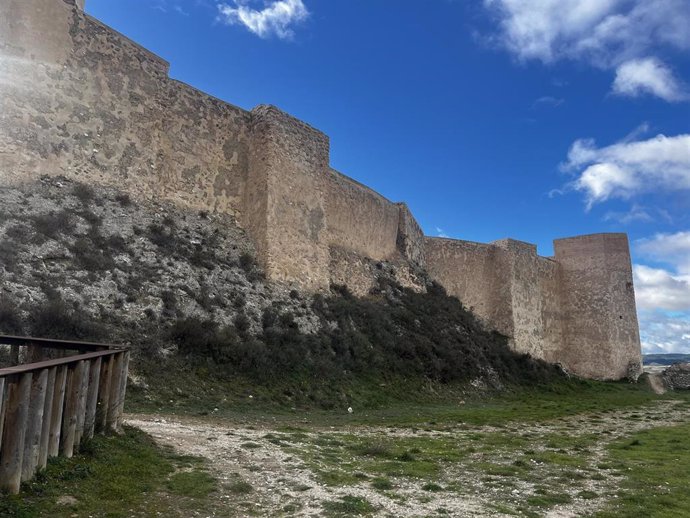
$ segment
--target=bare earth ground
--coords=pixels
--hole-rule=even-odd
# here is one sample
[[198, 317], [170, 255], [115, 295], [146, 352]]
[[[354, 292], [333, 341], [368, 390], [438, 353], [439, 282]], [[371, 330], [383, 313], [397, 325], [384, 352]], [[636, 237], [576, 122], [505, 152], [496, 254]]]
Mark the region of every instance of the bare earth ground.
[[[220, 481], [218, 490], [211, 495], [213, 511], [202, 516], [336, 516], [364, 514], [379, 516], [498, 516], [523, 515], [558, 517], [583, 516], [595, 511], [614, 498], [623, 474], [606, 461], [606, 448], [611, 442], [640, 430], [690, 421], [688, 410], [671, 401], [659, 401], [641, 408], [572, 416], [539, 423], [517, 423], [503, 427], [469, 426], [458, 423], [409, 427], [271, 428], [265, 424], [236, 426], [219, 420], [130, 415], [126, 421], [152, 435], [159, 443], [171, 446], [180, 453], [208, 458], [208, 468]], [[402, 456], [390, 457], [402, 449], [408, 448]]]

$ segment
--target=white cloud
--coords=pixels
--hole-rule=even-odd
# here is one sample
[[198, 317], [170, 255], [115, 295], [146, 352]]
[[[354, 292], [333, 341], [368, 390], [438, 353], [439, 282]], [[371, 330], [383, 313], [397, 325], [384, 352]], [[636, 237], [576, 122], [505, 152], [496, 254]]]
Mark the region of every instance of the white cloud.
[[670, 102], [682, 101], [688, 98], [685, 89], [675, 77], [672, 71], [663, 63], [655, 58], [646, 58], [627, 61], [618, 67], [612, 89], [615, 94], [624, 96], [637, 97], [646, 94], [654, 95]]
[[607, 147], [598, 148], [592, 139], [577, 140], [572, 146], [568, 155], [568, 161], [561, 167], [567, 171], [573, 171], [580, 176], [569, 186], [585, 194], [589, 208], [596, 203], [605, 201], [611, 198], [627, 199], [644, 192], [664, 190], [669, 191], [690, 190], [690, 134], [684, 134], [672, 137], [660, 136], [647, 140], [633, 141], [625, 140]]
[[644, 310], [639, 312], [639, 319], [643, 352], [648, 353], [690, 353], [690, 314], [671, 315], [670, 316], [658, 311], [646, 311]]
[[635, 248], [640, 255], [651, 259], [671, 265], [678, 273], [686, 276], [690, 276], [690, 231], [681, 231], [674, 233], [660, 233], [651, 238], [639, 239], [635, 244]]
[[[539, 60], [545, 63], [552, 63], [562, 59], [584, 61], [602, 69], [614, 69], [629, 61], [641, 59], [662, 48], [681, 50], [690, 49], [690, 11], [686, 0], [484, 0], [484, 5], [498, 17], [499, 29], [494, 39], [521, 60]], [[648, 89], [649, 93], [657, 94], [658, 89]], [[631, 69], [621, 71], [630, 73]]]
[[668, 311], [690, 311], [690, 276], [676, 275], [667, 270], [636, 264], [633, 268], [637, 307], [642, 310], [657, 309]]
[[449, 238], [449, 237], [442, 228], [438, 227], [436, 227], [437, 235], [437, 237], [445, 238]]
[[221, 21], [229, 25], [244, 25], [248, 30], [262, 38], [275, 36], [281, 39], [291, 39], [294, 35], [293, 25], [306, 20], [310, 14], [302, 0], [275, 0], [260, 10], [250, 7], [248, 0], [234, 0], [234, 6], [223, 4], [218, 5]]
[[656, 219], [651, 215], [649, 210], [639, 205], [633, 205], [628, 212], [620, 212], [610, 211], [605, 214], [604, 221], [616, 221], [625, 225], [635, 222], [651, 222]]
[[564, 99], [551, 96], [544, 96], [535, 100], [532, 106], [533, 109], [537, 108], [541, 106], [547, 106], [555, 108], [561, 106], [565, 101]]
[[667, 234], [658, 234], [650, 238], [642, 239], [635, 242], [635, 250], [640, 257], [647, 258], [666, 265], [666, 268], [648, 266], [637, 264], [633, 267], [636, 297], [643, 347], [647, 352], [681, 352], [690, 353], [690, 230]]

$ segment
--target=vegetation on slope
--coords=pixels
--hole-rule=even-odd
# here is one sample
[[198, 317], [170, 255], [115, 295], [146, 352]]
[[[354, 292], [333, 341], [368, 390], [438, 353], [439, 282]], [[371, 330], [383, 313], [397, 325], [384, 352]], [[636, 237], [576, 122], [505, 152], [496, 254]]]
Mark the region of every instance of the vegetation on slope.
[[117, 190], [89, 187], [61, 178], [44, 178], [40, 183], [21, 189], [1, 188], [0, 239], [2, 246], [0, 277], [4, 290], [0, 297], [0, 332], [130, 343], [134, 349], [135, 394], [143, 401], [154, 399], [185, 376], [188, 382], [173, 399], [191, 396], [191, 387], [208, 381], [228, 382], [225, 397], [236, 401], [254, 394], [278, 405], [336, 407], [380, 404], [392, 398], [408, 399], [426, 387], [426, 392], [471, 384], [476, 389], [499, 389], [507, 384], [547, 383], [564, 379], [558, 369], [510, 351], [503, 336], [484, 331], [456, 298], [448, 297], [442, 288], [430, 282], [427, 293], [416, 293], [397, 285], [393, 268], [382, 268], [378, 287], [366, 298], [353, 297], [344, 286], [333, 286], [330, 294], [309, 296], [287, 288], [266, 284], [253, 258], [251, 244], [230, 218], [180, 210], [163, 204], [134, 204]]

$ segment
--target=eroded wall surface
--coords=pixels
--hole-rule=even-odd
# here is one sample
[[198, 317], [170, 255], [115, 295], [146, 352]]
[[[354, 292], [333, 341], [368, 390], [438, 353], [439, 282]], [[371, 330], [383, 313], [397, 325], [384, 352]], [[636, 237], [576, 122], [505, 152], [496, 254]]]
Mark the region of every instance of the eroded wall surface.
[[427, 270], [430, 276], [444, 286], [449, 293], [459, 298], [468, 310], [472, 312], [483, 322], [486, 327], [494, 329], [507, 336], [512, 336], [512, 311], [507, 294], [508, 284], [506, 274], [499, 261], [499, 249], [494, 245], [442, 238], [426, 237], [425, 242]]
[[294, 283], [310, 291], [325, 289], [329, 286], [329, 257], [326, 203], [327, 176], [329, 172], [329, 140], [323, 133], [271, 106], [259, 106], [252, 111], [252, 145], [249, 181], [251, 196], [247, 203], [248, 210], [256, 211], [247, 222], [251, 235], [255, 237], [260, 258], [269, 277], [274, 280]]
[[239, 213], [247, 164], [247, 136], [250, 114], [167, 77], [168, 63], [65, 2], [7, 0], [1, 7], [4, 24], [19, 12], [20, 23], [8, 32], [0, 31], [3, 46], [0, 91], [0, 144], [5, 151], [0, 156], [0, 179], [4, 184], [29, 181], [41, 175], [63, 175], [83, 181], [117, 185], [137, 198], [170, 200], [192, 208]]

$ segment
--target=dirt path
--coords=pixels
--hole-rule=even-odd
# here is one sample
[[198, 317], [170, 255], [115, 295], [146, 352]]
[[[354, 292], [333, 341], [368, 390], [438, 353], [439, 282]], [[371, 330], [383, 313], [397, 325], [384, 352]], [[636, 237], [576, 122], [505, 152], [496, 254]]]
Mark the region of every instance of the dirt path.
[[[209, 460], [209, 468], [220, 481], [212, 516], [330, 516], [326, 511], [346, 497], [352, 506], [343, 510], [357, 516], [357, 504], [363, 501], [374, 507], [376, 516], [423, 516], [486, 517], [507, 516], [501, 509], [514, 509], [527, 499], [544, 493], [544, 487], [562, 492], [569, 501], [545, 507], [542, 515], [557, 518], [579, 516], [597, 509], [613, 496], [622, 475], [606, 463], [606, 448], [609, 443], [639, 430], [690, 421], [687, 408], [677, 407], [674, 401], [659, 401], [652, 405], [623, 411], [573, 416], [540, 423], [522, 423], [504, 427], [469, 427], [462, 425], [437, 431], [428, 429], [357, 427], [342, 429], [315, 429], [292, 434], [267, 427], [236, 427], [232, 423], [135, 415], [127, 417], [128, 424], [141, 428], [161, 443], [171, 446], [182, 454], [200, 456]], [[459, 449], [472, 452], [462, 462], [445, 463], [438, 482], [460, 488], [453, 491], [428, 491], [414, 478], [396, 478], [394, 491], [376, 490], [370, 482], [372, 477], [364, 477], [362, 482], [341, 487], [326, 484], [319, 475], [320, 464], [333, 450], [326, 446], [353, 434], [359, 437], [387, 440], [413, 438], [448, 439]], [[535, 462], [527, 478], [505, 478], [484, 476], [474, 468], [484, 464], [512, 469], [525, 456], [523, 449], [497, 444], [481, 448], [482, 440], [515, 436], [530, 444], [530, 452], [536, 455], [560, 453], [583, 459], [583, 463], [564, 466]], [[549, 441], [553, 438], [588, 438], [588, 447], [576, 446], [572, 449], [549, 449]]]

